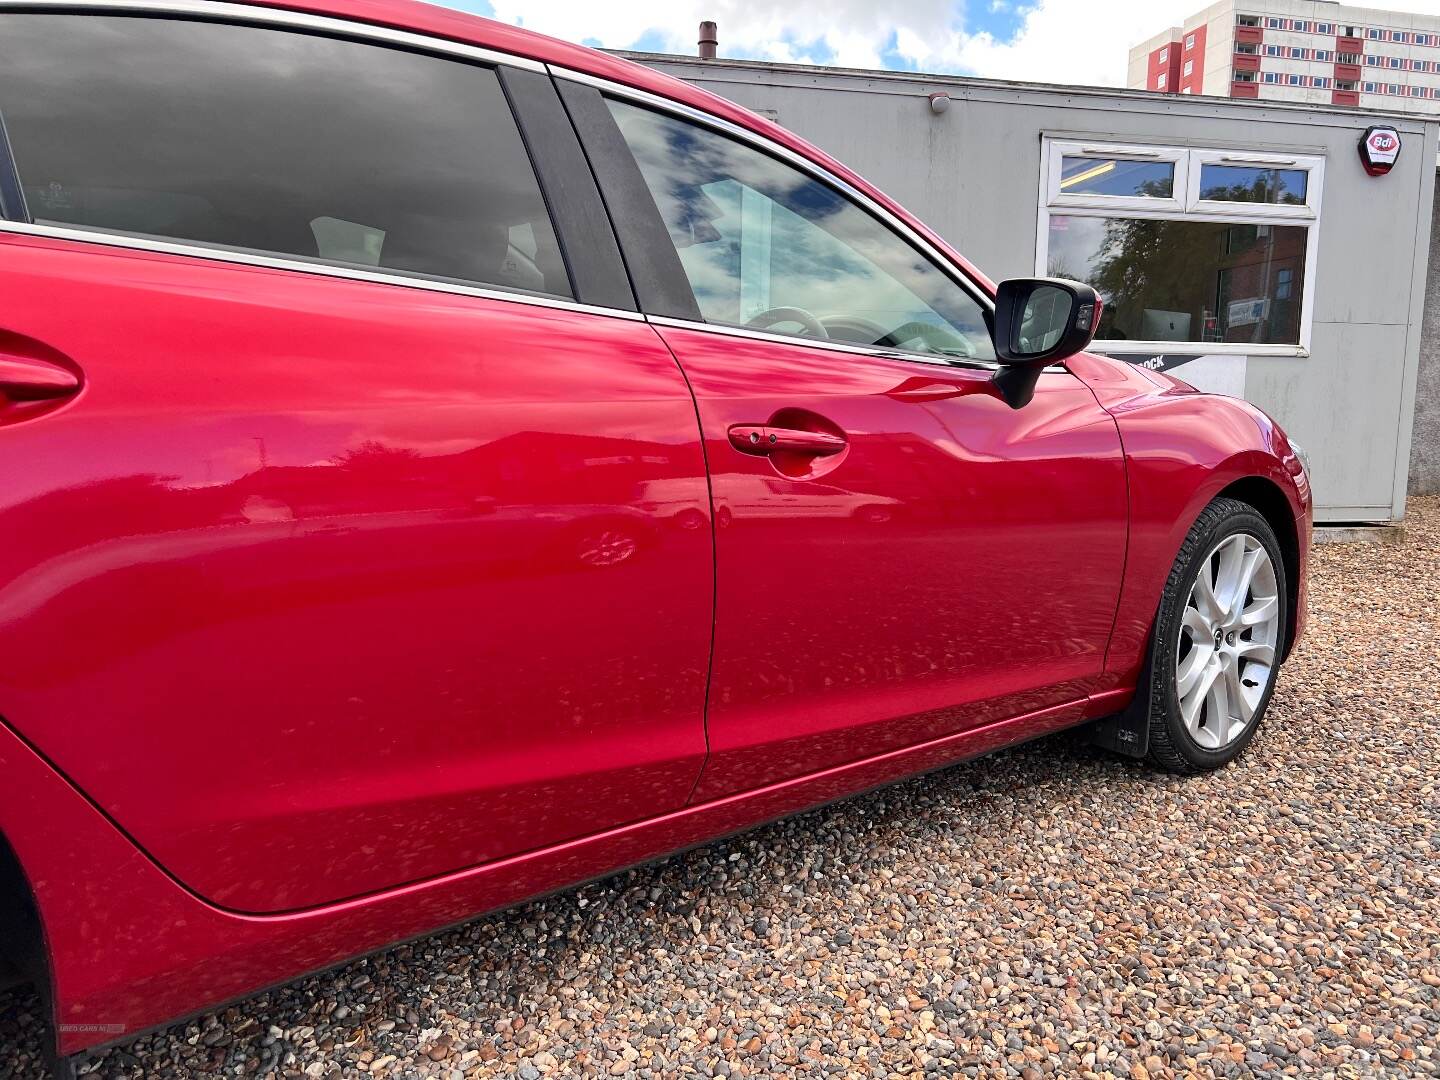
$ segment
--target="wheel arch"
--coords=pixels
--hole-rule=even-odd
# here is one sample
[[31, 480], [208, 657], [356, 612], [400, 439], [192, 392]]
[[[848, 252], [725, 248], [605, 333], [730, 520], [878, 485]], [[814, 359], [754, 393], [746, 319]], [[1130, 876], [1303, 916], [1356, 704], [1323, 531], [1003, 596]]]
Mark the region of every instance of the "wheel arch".
[[1234, 481], [1220, 491], [1216, 497], [1229, 497], [1253, 507], [1269, 524], [1278, 541], [1282, 556], [1287, 587], [1286, 636], [1282, 653], [1282, 661], [1288, 657], [1297, 635], [1299, 602], [1300, 542], [1296, 520], [1287, 496], [1273, 480], [1263, 476], [1251, 475]]
[[34, 982], [45, 996], [49, 985], [49, 966], [45, 950], [45, 940], [38, 907], [32, 888], [16, 853], [4, 834], [0, 832], [0, 990]]

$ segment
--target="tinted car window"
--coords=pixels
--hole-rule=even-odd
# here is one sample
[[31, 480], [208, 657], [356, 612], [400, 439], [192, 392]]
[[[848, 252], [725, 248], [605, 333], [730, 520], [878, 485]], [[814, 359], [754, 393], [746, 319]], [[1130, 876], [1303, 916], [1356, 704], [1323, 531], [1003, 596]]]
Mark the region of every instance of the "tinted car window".
[[994, 359], [980, 304], [957, 282], [879, 220], [834, 189], [755, 148], [701, 126], [622, 102], [608, 103], [664, 219], [706, 321], [946, 356]]
[[371, 44], [255, 27], [128, 16], [0, 14], [0, 101], [32, 218], [38, 223], [133, 233], [567, 296], [572, 293], [538, 183], [495, 72], [485, 67]]

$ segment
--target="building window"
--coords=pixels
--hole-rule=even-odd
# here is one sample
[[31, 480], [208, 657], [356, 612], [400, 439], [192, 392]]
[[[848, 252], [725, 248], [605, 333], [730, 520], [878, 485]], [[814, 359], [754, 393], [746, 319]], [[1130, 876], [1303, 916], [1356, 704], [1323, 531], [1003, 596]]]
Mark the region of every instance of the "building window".
[[1273, 72], [1265, 72], [1263, 75], [1263, 82], [1267, 84], [1276, 84], [1278, 81], [1278, 75]]
[[1315, 50], [1314, 59], [1318, 62], [1329, 62], [1334, 60], [1334, 53], [1328, 50]]
[[1190, 34], [1185, 37], [1184, 46], [1185, 51], [1191, 51], [1195, 47], [1195, 34]]
[[1192, 75], [1194, 62], [1193, 59], [1185, 62], [1182, 73], [1184, 78]]
[[1234, 81], [1238, 83], [1252, 83], [1256, 81], [1254, 72], [1246, 71], [1234, 72]]
[[1364, 58], [1359, 54], [1342, 52], [1337, 54], [1336, 58], [1336, 62], [1343, 64], [1355, 65], [1359, 66]]
[[1236, 47], [1236, 53], [1240, 55], [1258, 55], [1258, 47], [1252, 43], [1238, 43]]
[[1165, 67], [1168, 61], [1168, 48], [1159, 50], [1156, 63], [1158, 67]]
[[1364, 61], [1366, 66], [1382, 66], [1383, 58], [1373, 55], [1366, 55]]
[[1313, 80], [1313, 85], [1317, 88], [1325, 89], [1330, 87], [1331, 80], [1326, 77], [1315, 77]]
[[1334, 24], [1322, 23], [1317, 23], [1316, 30], [1317, 33], [1323, 35], [1328, 35], [1334, 33]]
[[1399, 69], [1403, 67], [1403, 60], [1399, 57], [1391, 57], [1389, 60], [1389, 67], [1392, 69]]
[[1266, 18], [1266, 27], [1272, 29], [1280, 29], [1282, 22], [1279, 18], [1271, 17]]
[[1248, 27], [1258, 27], [1260, 23], [1258, 16], [1242, 14], [1237, 14], [1237, 25]]
[[1289, 74], [1287, 80], [1288, 84], [1292, 86], [1297, 86], [1301, 85], [1302, 76], [1298, 74]]
[[1154, 86], [1154, 89], [1159, 90], [1165, 89], [1166, 81], [1164, 74], [1156, 75]]
[[1370, 28], [1368, 31], [1368, 37], [1373, 40], [1383, 40], [1384, 36], [1384, 31], [1376, 28]]
[[1303, 59], [1305, 50], [1298, 47], [1290, 47], [1289, 54], [1290, 58], [1295, 59]]
[[1105, 310], [1096, 340], [1100, 351], [1161, 348], [1167, 351], [1292, 354], [1309, 348], [1310, 324], [1305, 298], [1313, 277], [1324, 160], [1316, 156], [1279, 156], [1219, 149], [1082, 143], [1049, 138], [1044, 143], [1045, 178], [1036, 272], [1086, 281], [1105, 298]]
[[1374, 82], [1365, 82], [1363, 85], [1363, 91], [1367, 93], [1378, 93], [1378, 84]]

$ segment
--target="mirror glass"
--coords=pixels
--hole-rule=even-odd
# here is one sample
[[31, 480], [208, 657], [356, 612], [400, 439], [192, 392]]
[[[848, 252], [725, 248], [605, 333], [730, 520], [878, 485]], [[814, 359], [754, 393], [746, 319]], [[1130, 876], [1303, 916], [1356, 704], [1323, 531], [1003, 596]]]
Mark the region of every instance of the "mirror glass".
[[1019, 351], [1026, 355], [1039, 355], [1054, 347], [1065, 332], [1071, 318], [1072, 296], [1067, 290], [1041, 282], [1031, 292], [1024, 308], [1016, 341]]

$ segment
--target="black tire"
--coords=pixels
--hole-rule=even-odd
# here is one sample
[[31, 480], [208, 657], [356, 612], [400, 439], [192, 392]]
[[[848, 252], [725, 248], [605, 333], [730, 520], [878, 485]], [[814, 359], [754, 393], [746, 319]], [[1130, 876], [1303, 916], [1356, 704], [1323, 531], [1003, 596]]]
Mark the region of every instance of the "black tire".
[[[1279, 658], [1288, 630], [1288, 584], [1282, 554], [1272, 528], [1260, 513], [1248, 504], [1224, 496], [1211, 502], [1200, 514], [1181, 547], [1164, 588], [1152, 640], [1150, 663], [1150, 719], [1148, 759], [1155, 765], [1173, 774], [1192, 775], [1216, 769], [1235, 759], [1248, 747], [1258, 731], [1278, 679]], [[1279, 621], [1274, 672], [1244, 732], [1226, 745], [1213, 750], [1200, 745], [1189, 733], [1182, 719], [1177, 684], [1177, 655], [1185, 606], [1203, 562], [1225, 538], [1246, 532], [1263, 545], [1274, 567], [1279, 599]]]

